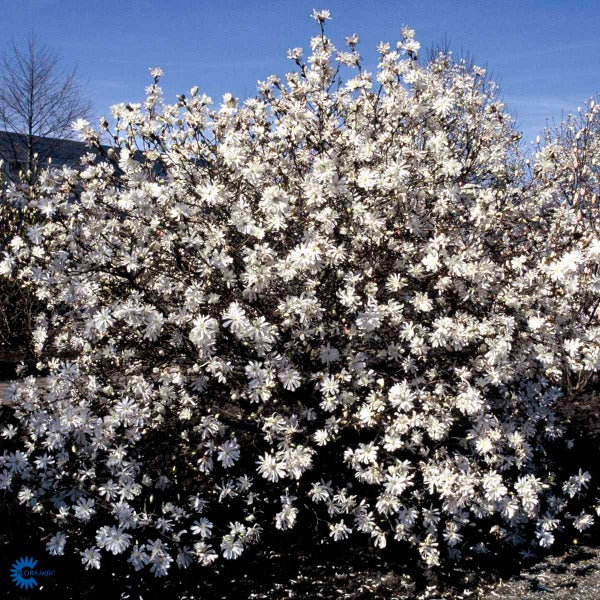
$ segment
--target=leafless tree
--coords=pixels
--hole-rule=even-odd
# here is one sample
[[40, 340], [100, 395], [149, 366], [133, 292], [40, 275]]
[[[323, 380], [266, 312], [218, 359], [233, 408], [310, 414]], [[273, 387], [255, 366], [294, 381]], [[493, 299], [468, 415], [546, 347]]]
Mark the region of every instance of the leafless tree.
[[87, 117], [91, 109], [91, 103], [85, 99], [81, 86], [76, 76], [76, 69], [69, 71], [63, 69], [60, 56], [32, 34], [21, 47], [12, 41], [0, 59], [0, 128], [7, 132], [0, 146], [0, 156], [5, 162], [32, 174], [36, 163], [44, 164], [56, 149], [57, 140], [68, 138], [71, 134], [70, 125], [75, 119]]

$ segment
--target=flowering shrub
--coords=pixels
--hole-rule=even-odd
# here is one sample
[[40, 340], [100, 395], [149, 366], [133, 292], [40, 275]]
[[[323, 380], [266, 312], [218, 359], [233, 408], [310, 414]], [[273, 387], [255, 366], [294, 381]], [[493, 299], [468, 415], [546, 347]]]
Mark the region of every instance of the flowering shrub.
[[[242, 103], [227, 93], [218, 108], [196, 88], [172, 105], [163, 102], [156, 68], [144, 103], [113, 106], [112, 150], [79, 172], [68, 168], [43, 174], [38, 197], [29, 204], [42, 221], [11, 241], [0, 263], [1, 274], [31, 283], [45, 308], [32, 335], [40, 363], [11, 387], [3, 413], [6, 449], [0, 460], [0, 488], [14, 492], [21, 503], [48, 517], [48, 552], [79, 552], [86, 568], [100, 568], [105, 554], [120, 555], [137, 570], [147, 567], [158, 577], [196, 562], [205, 566], [241, 555], [267, 531], [313, 527], [315, 541], [365, 535], [379, 548], [400, 542], [415, 551], [426, 566], [504, 545], [547, 547], [570, 519], [580, 531], [594, 522], [580, 497], [591, 476], [579, 469], [560, 477], [546, 450], [568, 447], [555, 404], [593, 381], [599, 362], [597, 312], [600, 241], [565, 188], [564, 178], [581, 193], [567, 166], [572, 151], [556, 143], [539, 150], [530, 178], [512, 122], [484, 70], [442, 53], [422, 65], [413, 31], [405, 27], [398, 45], [380, 44], [377, 74], [363, 70], [355, 36], [347, 37], [347, 51], [337, 51], [323, 32], [327, 11], [313, 13], [321, 28], [305, 61], [299, 47], [288, 52], [297, 68], [284, 79], [270, 77], [259, 85], [258, 95]], [[91, 145], [99, 149], [99, 134], [82, 121], [76, 124]]]
[[[35, 300], [27, 287], [15, 278], [0, 278], [0, 285], [0, 338], [0, 360], [3, 360], [5, 352], [19, 350], [27, 352], [30, 348], [25, 347], [30, 336], [37, 307]], [[34, 224], [33, 216], [35, 211], [28, 209], [27, 202], [30, 192], [26, 184], [22, 183], [11, 188], [6, 187], [0, 172], [0, 248], [4, 249], [14, 236], [25, 236], [29, 226]], [[35, 190], [31, 188], [31, 194], [35, 197]]]

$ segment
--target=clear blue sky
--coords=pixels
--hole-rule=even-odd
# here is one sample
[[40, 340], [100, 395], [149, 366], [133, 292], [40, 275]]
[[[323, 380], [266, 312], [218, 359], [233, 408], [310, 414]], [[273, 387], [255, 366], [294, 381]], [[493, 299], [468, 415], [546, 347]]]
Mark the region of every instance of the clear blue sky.
[[470, 52], [479, 64], [487, 66], [501, 85], [503, 96], [528, 140], [533, 139], [548, 119], [559, 119], [563, 111], [573, 111], [590, 96], [600, 92], [600, 2], [589, 0], [412, 0], [269, 0], [3, 0], [0, 24], [0, 47], [13, 39], [19, 43], [31, 30], [62, 54], [66, 65], [77, 63], [80, 76], [86, 83], [97, 115], [108, 115], [111, 103], [140, 101], [149, 82], [147, 67], [162, 66], [166, 73], [163, 85], [168, 100], [196, 85], [217, 100], [227, 91], [243, 98], [254, 93], [256, 82], [272, 73], [283, 74], [293, 66], [285, 57], [288, 47], [307, 46], [310, 38], [316, 31], [316, 24], [308, 16], [312, 8], [329, 8], [334, 19], [328, 23], [328, 33], [341, 48], [346, 34], [357, 33], [361, 40], [360, 48], [368, 66], [374, 67], [378, 41], [397, 41], [401, 25], [411, 25], [424, 48], [447, 38], [453, 50]]

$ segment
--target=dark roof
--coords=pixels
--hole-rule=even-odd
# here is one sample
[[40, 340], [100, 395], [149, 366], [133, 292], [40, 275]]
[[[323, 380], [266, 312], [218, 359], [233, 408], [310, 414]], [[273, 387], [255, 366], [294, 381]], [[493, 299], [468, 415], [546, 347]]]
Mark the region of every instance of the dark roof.
[[[77, 166], [81, 157], [85, 154], [93, 151], [83, 142], [65, 139], [33, 136], [34, 150], [38, 155], [39, 167], [47, 166], [48, 161], [51, 157], [53, 166], [60, 167], [64, 165], [71, 166]], [[0, 131], [0, 158], [10, 163], [19, 163], [25, 166], [28, 162], [28, 153], [27, 146], [28, 136], [24, 134]]]
[[[80, 166], [80, 158], [86, 154], [90, 153], [100, 160], [100, 154], [105, 155], [105, 152], [99, 152], [91, 148], [84, 142], [66, 139], [33, 136], [34, 144], [34, 151], [38, 156], [38, 167], [43, 168], [47, 167], [51, 158], [52, 167], [59, 168], [66, 166], [75, 168]], [[8, 174], [10, 178], [16, 178], [19, 170], [28, 167], [28, 150], [27, 146], [28, 136], [24, 134], [0, 131], [0, 159], [4, 160], [4, 169]], [[166, 175], [164, 166], [160, 161], [154, 160], [151, 165], [155, 175], [162, 176]], [[134, 159], [142, 163], [146, 160], [143, 151], [136, 150], [133, 156]], [[107, 152], [111, 147], [103, 144], [100, 149]], [[196, 164], [205, 164], [204, 159], [200, 159]], [[118, 154], [121, 149], [113, 148]], [[117, 167], [117, 174], [122, 173]]]

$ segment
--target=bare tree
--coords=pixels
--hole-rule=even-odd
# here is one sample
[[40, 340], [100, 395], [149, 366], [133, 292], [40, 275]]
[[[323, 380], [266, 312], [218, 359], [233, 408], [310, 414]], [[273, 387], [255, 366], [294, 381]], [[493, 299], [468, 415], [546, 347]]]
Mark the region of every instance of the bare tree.
[[71, 133], [70, 123], [79, 118], [85, 118], [91, 109], [91, 103], [86, 100], [76, 76], [76, 69], [67, 72], [62, 68], [60, 56], [32, 34], [21, 48], [13, 41], [3, 54], [0, 63], [0, 128], [6, 132], [0, 145], [0, 158], [13, 167], [21, 168], [31, 178], [37, 164], [44, 164], [56, 151], [58, 140], [68, 138]]

